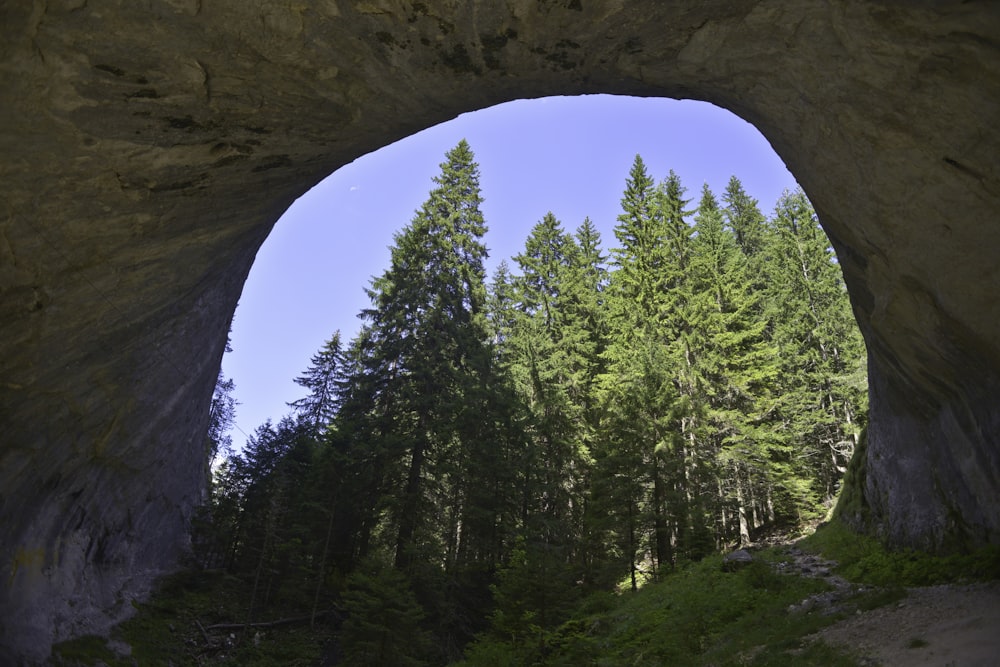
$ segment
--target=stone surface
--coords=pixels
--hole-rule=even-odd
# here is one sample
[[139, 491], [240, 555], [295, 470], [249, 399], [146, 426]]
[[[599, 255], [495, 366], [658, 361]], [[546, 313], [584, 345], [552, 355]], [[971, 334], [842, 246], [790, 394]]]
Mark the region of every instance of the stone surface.
[[727, 571], [735, 571], [752, 563], [754, 559], [750, 552], [744, 549], [740, 549], [729, 553], [723, 557], [723, 569]]
[[518, 0], [498, 1], [304, 0], [123, 3], [106, 0], [31, 0], [0, 5], [0, 551], [0, 632], [9, 655], [41, 660], [53, 640], [106, 628], [184, 548], [184, 523], [201, 496], [208, 401], [232, 314], [254, 255], [276, 219], [296, 197], [341, 165], [408, 134], [474, 109], [517, 98], [598, 92], [703, 99], [730, 109], [759, 128], [806, 189], [837, 248], [870, 353], [872, 406], [866, 490], [877, 528], [896, 543], [935, 546], [1000, 542], [1000, 402], [1000, 272], [1000, 180], [1000, 11], [989, 2], [793, 0], [728, 1]]

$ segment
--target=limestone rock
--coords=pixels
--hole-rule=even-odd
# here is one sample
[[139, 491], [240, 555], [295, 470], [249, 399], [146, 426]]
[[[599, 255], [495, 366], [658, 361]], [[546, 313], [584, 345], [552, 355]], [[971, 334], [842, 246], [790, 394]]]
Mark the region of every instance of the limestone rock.
[[740, 549], [729, 553], [723, 557], [723, 569], [727, 571], [736, 571], [748, 565], [754, 561], [752, 554], [748, 551], [744, 549]]
[[611, 93], [703, 99], [732, 110], [761, 130], [809, 194], [839, 253], [852, 300], [869, 347], [872, 399], [866, 491], [876, 526], [896, 543], [930, 546], [1000, 542], [1000, 402], [999, 196], [1000, 14], [990, 3], [797, 0], [746, 2], [580, 0], [443, 2], [303, 0], [297, 2], [49, 0], [6, 4], [0, 10], [0, 615], [0, 633], [10, 655], [42, 660], [53, 640], [106, 629], [185, 548], [185, 525], [205, 486], [204, 441], [209, 399], [233, 311], [254, 255], [272, 225], [294, 199], [338, 167], [399, 138], [470, 110], [513, 99], [556, 94]]

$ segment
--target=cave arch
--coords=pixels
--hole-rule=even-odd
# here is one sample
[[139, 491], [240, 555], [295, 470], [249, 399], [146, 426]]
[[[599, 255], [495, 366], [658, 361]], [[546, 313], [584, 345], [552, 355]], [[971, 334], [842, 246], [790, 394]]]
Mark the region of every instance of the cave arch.
[[68, 0], [3, 8], [0, 68], [3, 202], [0, 206], [0, 434], [0, 633], [11, 655], [40, 658], [54, 639], [103, 630], [182, 548], [184, 521], [201, 494], [205, 411], [239, 289], [269, 228], [295, 198], [340, 164], [458, 113], [518, 98], [597, 92], [707, 100], [735, 112], [762, 131], [807, 191], [837, 249], [870, 354], [871, 408], [866, 493], [875, 529], [894, 543], [934, 547], [1000, 542], [1000, 408], [994, 400], [1000, 385], [998, 187], [996, 154], [1000, 154], [1000, 11], [980, 3], [823, 2], [811, 0], [745, 2], [570, 0], [444, 3], [325, 0], [261, 4], [171, 0], [151, 6]]

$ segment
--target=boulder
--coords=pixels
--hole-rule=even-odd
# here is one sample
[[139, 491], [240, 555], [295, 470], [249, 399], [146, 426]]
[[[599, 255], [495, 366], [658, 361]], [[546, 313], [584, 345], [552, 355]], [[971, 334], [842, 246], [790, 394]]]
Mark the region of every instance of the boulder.
[[750, 552], [744, 549], [740, 549], [729, 553], [723, 557], [723, 569], [727, 571], [735, 571], [747, 566], [755, 560]]

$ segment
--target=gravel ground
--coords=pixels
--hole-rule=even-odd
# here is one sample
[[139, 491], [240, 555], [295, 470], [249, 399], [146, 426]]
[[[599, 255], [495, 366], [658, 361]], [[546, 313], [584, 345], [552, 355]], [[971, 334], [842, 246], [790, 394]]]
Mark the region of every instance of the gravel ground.
[[1000, 581], [965, 585], [946, 585], [908, 589], [907, 597], [897, 603], [859, 614], [822, 630], [816, 636], [829, 644], [847, 648], [867, 664], [888, 667], [1000, 667]]

